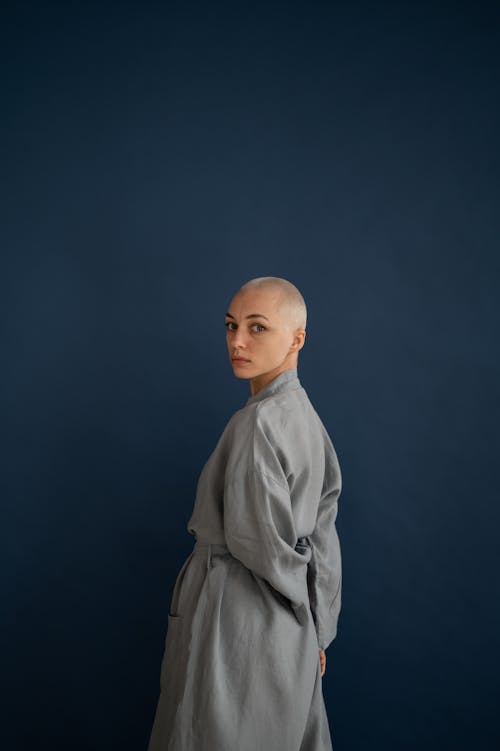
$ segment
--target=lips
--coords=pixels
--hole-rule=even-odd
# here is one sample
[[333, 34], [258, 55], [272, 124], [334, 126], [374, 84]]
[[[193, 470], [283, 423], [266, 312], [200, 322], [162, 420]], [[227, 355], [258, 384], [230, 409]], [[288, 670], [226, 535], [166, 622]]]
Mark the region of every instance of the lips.
[[237, 357], [233, 357], [232, 360], [234, 362], [248, 362], [251, 361], [245, 358]]

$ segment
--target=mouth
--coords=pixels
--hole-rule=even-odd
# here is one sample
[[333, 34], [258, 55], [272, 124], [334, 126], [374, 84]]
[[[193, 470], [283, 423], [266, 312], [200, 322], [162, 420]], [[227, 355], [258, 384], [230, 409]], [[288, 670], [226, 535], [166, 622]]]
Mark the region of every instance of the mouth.
[[251, 362], [248, 359], [239, 357], [233, 357], [231, 362], [238, 363]]

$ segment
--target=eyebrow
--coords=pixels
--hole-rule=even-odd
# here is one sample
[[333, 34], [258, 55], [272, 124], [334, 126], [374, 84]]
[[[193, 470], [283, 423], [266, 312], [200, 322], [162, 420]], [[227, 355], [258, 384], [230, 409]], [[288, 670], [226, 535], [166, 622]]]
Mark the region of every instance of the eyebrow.
[[[244, 318], [249, 318], [260, 317], [265, 318], [266, 320], [270, 320], [267, 317], [261, 314], [255, 313], [245, 316], [247, 317]], [[231, 313], [227, 312], [225, 317], [229, 317], [234, 318], [234, 317]]]

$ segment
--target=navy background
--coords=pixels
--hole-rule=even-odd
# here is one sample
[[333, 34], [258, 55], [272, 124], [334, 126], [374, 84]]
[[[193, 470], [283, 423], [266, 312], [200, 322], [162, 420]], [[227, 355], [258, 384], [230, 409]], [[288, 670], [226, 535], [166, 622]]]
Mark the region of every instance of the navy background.
[[344, 562], [343, 605], [337, 638], [328, 651], [324, 687], [335, 750], [497, 749], [500, 741], [497, 718], [500, 626], [498, 590], [498, 384], [499, 12], [496, 3], [326, 3], [11, 3], [3, 4], [0, 53], [2, 62], [2, 411], [3, 695], [2, 748], [146, 749], [155, 709], [169, 602], [176, 574], [194, 542], [186, 530], [199, 473], [228, 419], [249, 397], [248, 383], [234, 378], [226, 353], [223, 316], [236, 287], [254, 276], [281, 275], [299, 286], [308, 304], [308, 331], [298, 375], [332, 436], [344, 474], [338, 521]]

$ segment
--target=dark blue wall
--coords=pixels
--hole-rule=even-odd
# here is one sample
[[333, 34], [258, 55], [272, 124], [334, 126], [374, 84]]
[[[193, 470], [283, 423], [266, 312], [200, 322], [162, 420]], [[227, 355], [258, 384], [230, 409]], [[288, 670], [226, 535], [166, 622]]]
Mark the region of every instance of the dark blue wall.
[[199, 472], [231, 414], [249, 397], [248, 383], [235, 379], [226, 356], [223, 316], [237, 286], [256, 275], [281, 275], [300, 287], [309, 309], [307, 341], [299, 360], [299, 377], [330, 432], [344, 472], [338, 522], [344, 561], [343, 604], [337, 639], [328, 650], [324, 688], [335, 751], [498, 749], [499, 566], [498, 439], [499, 105], [499, 4], [479, 2], [51, 3], [3, 3], [0, 50], [3, 88], [1, 145], [2, 509], [4, 635], [2, 749], [146, 749], [157, 699], [168, 604], [177, 572], [194, 543], [186, 529]]

